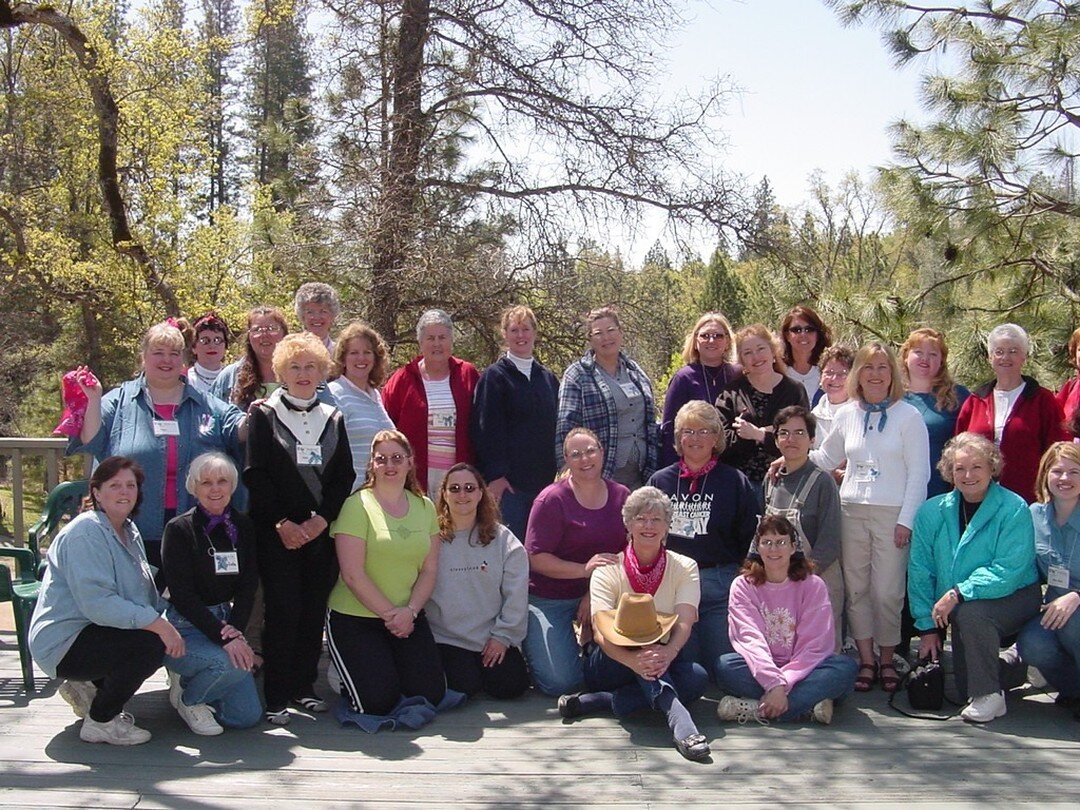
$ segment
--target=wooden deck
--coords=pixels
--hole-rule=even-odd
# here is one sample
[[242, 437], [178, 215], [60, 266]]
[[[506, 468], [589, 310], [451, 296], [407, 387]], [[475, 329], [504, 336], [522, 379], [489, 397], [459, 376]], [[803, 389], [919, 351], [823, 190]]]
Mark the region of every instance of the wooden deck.
[[30, 697], [22, 690], [12, 633], [0, 629], [0, 807], [255, 808], [368, 806], [489, 807], [575, 806], [670, 807], [785, 804], [845, 806], [922, 804], [997, 807], [1026, 802], [1074, 807], [1080, 790], [1080, 723], [1032, 689], [1010, 695], [1008, 715], [982, 728], [955, 719], [941, 723], [905, 719], [888, 708], [881, 691], [855, 697], [836, 712], [833, 726], [722, 724], [715, 717], [715, 700], [705, 699], [694, 707], [694, 715], [714, 750], [711, 763], [686, 763], [671, 746], [668, 730], [658, 717], [641, 716], [624, 723], [603, 716], [566, 723], [559, 718], [551, 700], [535, 695], [515, 702], [475, 701], [416, 732], [385, 732], [374, 735], [340, 728], [329, 716], [296, 716], [287, 728], [260, 727], [210, 738], [193, 736], [168, 704], [163, 671], [150, 680], [128, 707], [155, 737], [149, 744], [129, 749], [80, 742], [78, 721], [55, 691], [56, 683], [39, 677], [39, 691]]

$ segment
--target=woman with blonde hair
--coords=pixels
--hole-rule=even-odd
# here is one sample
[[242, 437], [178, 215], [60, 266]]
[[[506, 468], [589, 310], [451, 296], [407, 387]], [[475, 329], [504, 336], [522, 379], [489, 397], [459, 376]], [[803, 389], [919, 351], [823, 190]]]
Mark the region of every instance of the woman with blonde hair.
[[243, 478], [250, 492], [250, 515], [256, 527], [258, 565], [262, 581], [265, 611], [263, 641], [266, 709], [266, 719], [275, 726], [289, 723], [289, 703], [309, 711], [324, 712], [328, 707], [314, 692], [328, 594], [333, 584], [335, 557], [330, 528], [352, 488], [354, 474], [348, 437], [340, 410], [318, 400], [317, 386], [329, 373], [330, 357], [320, 338], [309, 332], [286, 336], [276, 345], [273, 355], [274, 374], [283, 385], [253, 409]]
[[949, 489], [938, 472], [937, 465], [946, 442], [954, 435], [957, 418], [961, 407], [970, 393], [965, 387], [954, 382], [948, 366], [948, 348], [943, 334], [932, 327], [913, 330], [900, 348], [900, 362], [905, 388], [904, 399], [918, 409], [928, 430], [931, 471], [927, 497], [945, 493]]
[[520, 649], [527, 630], [528, 600], [528, 557], [520, 541], [499, 520], [499, 510], [478, 469], [463, 463], [453, 466], [443, 481], [436, 504], [442, 542], [435, 588], [425, 610], [441, 657], [448, 687], [471, 696], [481, 691], [500, 699], [519, 697], [530, 687], [528, 671]]
[[720, 311], [705, 312], [686, 335], [681, 355], [685, 365], [671, 377], [665, 396], [660, 434], [659, 463], [660, 468], [676, 463], [678, 456], [676, 449], [675, 418], [682, 406], [693, 400], [701, 400], [710, 404], [715, 403], [720, 391], [737, 378], [742, 371], [735, 361], [734, 331], [727, 318]]
[[359, 487], [367, 470], [372, 438], [381, 430], [392, 429], [394, 425], [382, 404], [380, 388], [387, 377], [388, 349], [380, 334], [364, 321], [353, 321], [340, 333], [333, 351], [335, 377], [326, 386], [344, 416], [356, 478], [353, 484]]
[[1080, 620], [1075, 617], [1080, 604], [1080, 556], [1074, 553], [1080, 537], [1080, 445], [1058, 441], [1042, 457], [1035, 485], [1038, 502], [1030, 506], [1034, 526], [1036, 559], [1040, 577], [1047, 585], [1040, 615], [1031, 618], [1020, 634], [1018, 646], [1022, 661], [1037, 668], [1051, 687], [1058, 690], [1057, 704], [1074, 711], [1074, 716], [1080, 719]]
[[479, 469], [490, 483], [488, 489], [500, 509], [507, 527], [519, 538], [525, 537], [529, 512], [538, 493], [554, 480], [556, 472], [555, 438], [559, 391], [559, 383], [555, 375], [534, 357], [538, 326], [535, 315], [529, 307], [520, 305], [503, 310], [500, 331], [507, 352], [481, 373], [474, 395], [470, 433]]
[[[910, 540], [915, 514], [925, 498], [929, 469], [929, 451], [926, 427], [917, 409], [903, 400], [902, 377], [893, 350], [882, 341], [871, 341], [858, 350], [848, 381], [851, 402], [838, 411], [831, 430], [819, 448], [810, 452], [810, 460], [823, 470], [832, 471], [847, 461], [840, 488], [841, 510], [841, 557], [848, 602], [848, 622], [859, 652], [860, 664], [855, 690], [868, 692], [880, 676], [883, 691], [892, 692], [900, 686], [892, 655], [901, 638], [901, 618]], [[880, 653], [875, 659], [875, 643]]]
[[721, 392], [715, 403], [723, 423], [726, 448], [721, 456], [724, 461], [742, 471], [758, 489], [760, 501], [765, 474], [771, 462], [780, 456], [773, 434], [773, 420], [779, 411], [793, 404], [809, 408], [806, 392], [802, 385], [786, 376], [780, 340], [763, 324], [754, 324], [739, 330], [736, 335], [736, 349], [744, 373]]

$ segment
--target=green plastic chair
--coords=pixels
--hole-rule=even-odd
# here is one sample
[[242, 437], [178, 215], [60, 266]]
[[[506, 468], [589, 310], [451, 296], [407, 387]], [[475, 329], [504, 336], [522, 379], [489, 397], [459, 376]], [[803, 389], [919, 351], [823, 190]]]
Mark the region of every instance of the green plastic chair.
[[0, 548], [0, 556], [14, 559], [16, 563], [16, 572], [14, 578], [8, 567], [0, 565], [0, 602], [11, 602], [13, 607], [16, 635], [20, 658], [24, 687], [29, 692], [35, 691], [32, 657], [29, 649], [28, 636], [30, 622], [41, 586], [36, 575], [37, 566], [35, 553], [30, 548]]
[[41, 516], [30, 528], [27, 535], [27, 546], [34, 554], [34, 569], [39, 580], [43, 574], [42, 548], [55, 534], [62, 522], [75, 516], [81, 511], [83, 499], [88, 495], [88, 479], [61, 482], [50, 492]]

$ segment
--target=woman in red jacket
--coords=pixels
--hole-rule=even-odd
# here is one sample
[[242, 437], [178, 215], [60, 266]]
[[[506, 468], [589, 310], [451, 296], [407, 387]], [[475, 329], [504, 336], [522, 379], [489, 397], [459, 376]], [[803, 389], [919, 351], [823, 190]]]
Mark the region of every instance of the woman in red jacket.
[[1077, 375], [1065, 381], [1056, 395], [1056, 400], [1063, 411], [1065, 423], [1069, 424], [1080, 409], [1080, 327], [1071, 334], [1068, 344], [1068, 355], [1070, 363], [1077, 369]]
[[453, 322], [444, 310], [434, 309], [424, 312], [416, 325], [420, 355], [391, 375], [382, 392], [383, 405], [396, 426], [409, 440], [413, 448], [416, 474], [422, 486], [433, 499], [447, 471], [458, 462], [475, 462], [469, 436], [469, 427], [472, 401], [479, 374], [472, 364], [453, 356]]
[[956, 423], [955, 434], [969, 431], [980, 434], [994, 442], [1001, 450], [1005, 462], [998, 482], [1023, 497], [1030, 503], [1035, 500], [1034, 485], [1041, 455], [1055, 442], [1069, 438], [1063, 426], [1063, 414], [1053, 394], [1034, 379], [1021, 373], [1030, 349], [1030, 341], [1026, 332], [1017, 324], [1003, 324], [990, 331], [987, 342], [989, 358], [995, 379], [975, 389], [962, 406]]

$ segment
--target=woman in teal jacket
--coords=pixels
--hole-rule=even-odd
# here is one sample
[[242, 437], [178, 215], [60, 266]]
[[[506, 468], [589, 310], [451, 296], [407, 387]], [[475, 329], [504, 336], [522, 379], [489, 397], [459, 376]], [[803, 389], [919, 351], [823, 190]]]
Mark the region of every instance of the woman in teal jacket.
[[1001, 471], [1002, 454], [987, 438], [966, 431], [956, 436], [946, 445], [938, 468], [944, 480], [956, 489], [926, 501], [915, 516], [908, 574], [909, 599], [916, 628], [921, 636], [919, 656], [938, 658], [945, 629], [951, 625], [957, 686], [963, 698], [972, 698], [960, 715], [972, 722], [987, 722], [1006, 713], [1005, 698], [1000, 686], [998, 654], [1002, 638], [1017, 633], [1039, 609], [1040, 595], [1032, 524], [1026, 501], [994, 480]]

